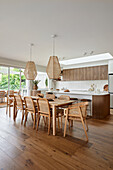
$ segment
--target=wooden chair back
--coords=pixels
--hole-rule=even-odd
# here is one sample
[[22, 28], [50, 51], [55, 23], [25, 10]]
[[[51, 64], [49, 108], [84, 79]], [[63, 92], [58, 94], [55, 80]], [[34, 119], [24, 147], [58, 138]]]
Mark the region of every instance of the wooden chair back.
[[[70, 121], [73, 125], [73, 120], [78, 120], [82, 122], [83, 127], [86, 137], [86, 138], [88, 142], [88, 138], [86, 130], [88, 131], [88, 127], [86, 119], [87, 113], [86, 108], [87, 110], [88, 102], [80, 102], [82, 103], [72, 104], [72, 105], [65, 109], [66, 113], [65, 125], [64, 130], [64, 138], [66, 134], [66, 124], [68, 119], [69, 123], [69, 128], [70, 126]], [[86, 123], [86, 127], [85, 129], [85, 125]]]
[[33, 112], [34, 114], [35, 110], [35, 105], [32, 98], [30, 97], [24, 97], [24, 98], [26, 109], [28, 112]]
[[0, 91], [0, 103], [6, 102], [5, 101], [5, 91]]
[[20, 90], [18, 91], [14, 91], [14, 94], [20, 95], [21, 91]]
[[73, 115], [74, 116], [75, 114], [75, 117], [77, 113], [77, 115], [80, 114], [84, 117], [87, 117], [87, 110], [88, 102], [83, 102], [79, 103], [73, 104], [68, 107], [69, 111], [69, 112], [68, 116], [72, 116]]
[[55, 95], [53, 94], [46, 93], [46, 99], [55, 99]]
[[42, 98], [44, 97], [44, 94], [40, 93], [36, 93], [38, 94], [35, 96]]
[[14, 95], [14, 90], [9, 90], [8, 92], [7, 90], [7, 95]]
[[16, 95], [18, 96], [14, 96], [17, 108], [19, 108], [23, 110], [23, 102], [21, 96], [22, 95]]
[[65, 100], [69, 101], [70, 99], [71, 98], [67, 95], [62, 95], [58, 98], [61, 100]]
[[50, 106], [48, 100], [45, 98], [40, 98], [38, 99], [37, 100], [38, 108], [38, 112], [44, 114], [50, 115]]
[[9, 94], [11, 95], [7, 95], [7, 105], [12, 105], [13, 103], [14, 98], [14, 94]]

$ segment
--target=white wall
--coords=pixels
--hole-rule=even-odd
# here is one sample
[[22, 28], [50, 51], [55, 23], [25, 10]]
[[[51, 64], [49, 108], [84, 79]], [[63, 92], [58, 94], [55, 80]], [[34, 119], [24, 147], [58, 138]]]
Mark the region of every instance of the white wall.
[[103, 86], [106, 84], [108, 84], [108, 80], [92, 80], [90, 81], [56, 81], [56, 89], [60, 89], [64, 87], [65, 88], [69, 89], [70, 90], [88, 90], [91, 86], [91, 84], [95, 84], [96, 85], [96, 89], [100, 89], [100, 91], [103, 91]]

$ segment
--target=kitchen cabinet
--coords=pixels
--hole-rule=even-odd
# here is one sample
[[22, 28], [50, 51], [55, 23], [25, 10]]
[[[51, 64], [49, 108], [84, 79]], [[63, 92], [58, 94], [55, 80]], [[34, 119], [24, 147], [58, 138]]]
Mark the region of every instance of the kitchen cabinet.
[[93, 67], [92, 78], [94, 80], [100, 80], [100, 73], [99, 75], [100, 71], [100, 66], [95, 66], [97, 67]]
[[74, 69], [70, 69], [69, 74], [69, 80], [72, 81], [74, 80]]
[[106, 95], [93, 95], [92, 98], [92, 117], [98, 119], [103, 119], [104, 118], [110, 114], [110, 95], [108, 94]]
[[108, 66], [104, 65], [106, 66], [101, 66], [100, 69], [100, 80], [104, 80], [108, 79]]
[[87, 67], [86, 70], [87, 70], [86, 73], [86, 80], [92, 80], [93, 78], [93, 76], [92, 71], [93, 73], [92, 67]]
[[82, 68], [68, 69], [63, 70], [63, 80], [66, 81], [76, 81], [91, 80], [108, 80], [108, 65], [104, 65], [102, 66], [86, 67]]
[[84, 76], [85, 72], [85, 70], [84, 72], [85, 68], [80, 68], [79, 71], [79, 80], [85, 80], [85, 74]]

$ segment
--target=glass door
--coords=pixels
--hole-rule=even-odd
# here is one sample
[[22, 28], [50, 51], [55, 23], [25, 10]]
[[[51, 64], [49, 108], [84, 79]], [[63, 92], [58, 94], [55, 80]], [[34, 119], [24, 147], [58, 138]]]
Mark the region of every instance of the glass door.
[[0, 90], [8, 90], [8, 67], [0, 66]]
[[20, 69], [12, 67], [10, 67], [10, 78], [9, 82], [10, 86], [10, 90], [20, 90]]

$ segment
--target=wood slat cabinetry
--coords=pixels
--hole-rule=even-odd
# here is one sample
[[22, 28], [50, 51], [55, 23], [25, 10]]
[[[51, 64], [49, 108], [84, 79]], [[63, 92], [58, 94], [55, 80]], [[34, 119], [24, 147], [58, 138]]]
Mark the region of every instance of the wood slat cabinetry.
[[74, 81], [89, 80], [107, 80], [108, 78], [108, 65], [104, 65], [102, 66], [86, 67], [82, 68], [68, 69], [63, 70], [63, 80], [66, 81]]

